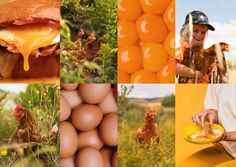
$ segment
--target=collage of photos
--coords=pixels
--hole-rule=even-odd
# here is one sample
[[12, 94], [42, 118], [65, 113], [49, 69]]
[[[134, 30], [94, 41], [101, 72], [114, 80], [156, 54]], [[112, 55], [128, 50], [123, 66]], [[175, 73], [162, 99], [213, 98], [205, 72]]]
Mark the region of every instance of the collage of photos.
[[236, 0], [197, 0], [38, 0], [0, 0], [0, 167], [236, 167], [236, 16], [235, 12]]

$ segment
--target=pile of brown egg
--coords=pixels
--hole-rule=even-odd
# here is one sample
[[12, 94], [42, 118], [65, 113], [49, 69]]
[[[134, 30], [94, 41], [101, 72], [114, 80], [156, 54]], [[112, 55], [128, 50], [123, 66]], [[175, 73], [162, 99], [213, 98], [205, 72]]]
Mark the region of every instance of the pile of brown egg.
[[118, 114], [117, 116], [118, 109], [116, 97], [117, 95], [117, 90], [115, 85], [105, 84], [61, 84], [60, 109], [60, 160], [60, 167], [117, 167], [117, 155], [118, 133]]

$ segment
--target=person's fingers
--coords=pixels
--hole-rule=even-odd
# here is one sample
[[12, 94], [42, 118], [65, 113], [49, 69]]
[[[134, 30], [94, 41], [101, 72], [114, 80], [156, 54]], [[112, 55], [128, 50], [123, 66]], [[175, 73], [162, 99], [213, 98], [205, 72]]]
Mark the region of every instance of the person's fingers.
[[192, 116], [192, 121], [195, 122], [196, 122], [195, 116], [196, 115]]
[[215, 119], [214, 115], [208, 114], [208, 120], [211, 126], [212, 125], [213, 125]]
[[200, 125], [203, 126], [204, 126], [205, 118], [207, 114], [207, 112], [205, 111], [203, 112], [202, 113], [200, 119]]
[[200, 112], [197, 116], [196, 114], [195, 120], [196, 118], [196, 124], [197, 122], [200, 126], [201, 125], [200, 116], [201, 118], [201, 114]]

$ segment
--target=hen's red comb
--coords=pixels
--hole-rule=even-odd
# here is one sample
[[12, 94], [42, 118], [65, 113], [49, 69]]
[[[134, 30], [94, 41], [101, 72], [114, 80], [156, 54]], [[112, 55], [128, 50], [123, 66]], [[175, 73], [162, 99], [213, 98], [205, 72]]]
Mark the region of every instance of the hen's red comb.
[[19, 105], [16, 105], [15, 110], [18, 110], [23, 108]]

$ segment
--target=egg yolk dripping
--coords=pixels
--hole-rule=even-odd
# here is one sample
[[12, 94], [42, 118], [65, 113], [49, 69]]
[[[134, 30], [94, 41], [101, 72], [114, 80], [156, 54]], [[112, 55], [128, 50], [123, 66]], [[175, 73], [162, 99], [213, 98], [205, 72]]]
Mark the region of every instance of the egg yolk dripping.
[[29, 56], [32, 52], [33, 51], [39, 48], [43, 47], [57, 43], [55, 40], [60, 33], [58, 28], [54, 26], [50, 26], [49, 24], [30, 24], [28, 25], [14, 26], [10, 26], [6, 28], [0, 30], [0, 39], [3, 40], [9, 44], [12, 44], [16, 46], [16, 47], [20, 52], [23, 56], [24, 62], [24, 70], [27, 71], [29, 70]]

